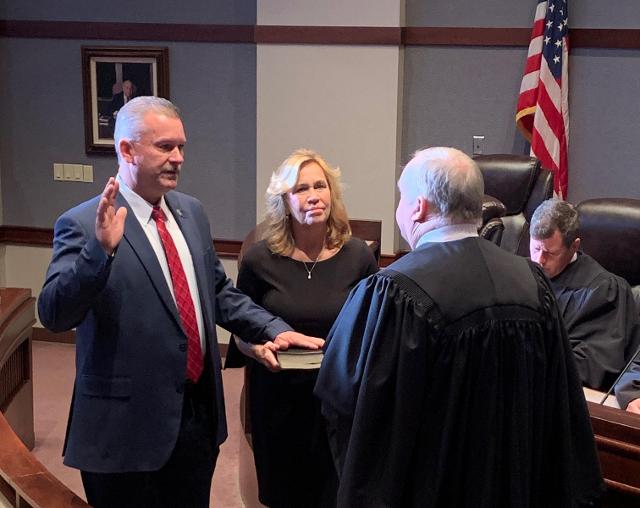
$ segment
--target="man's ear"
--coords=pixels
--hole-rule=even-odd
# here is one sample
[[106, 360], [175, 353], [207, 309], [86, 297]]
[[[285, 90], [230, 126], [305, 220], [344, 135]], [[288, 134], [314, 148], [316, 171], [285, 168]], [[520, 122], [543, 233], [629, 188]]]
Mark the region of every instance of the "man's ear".
[[581, 240], [578, 236], [573, 242], [570, 248], [570, 249], [573, 255], [574, 254], [579, 250], [581, 242]]
[[133, 163], [134, 153], [133, 145], [131, 141], [123, 138], [119, 142], [119, 147], [122, 158], [128, 163]]
[[416, 223], [422, 223], [426, 222], [428, 214], [429, 208], [428, 201], [422, 196], [418, 196], [415, 208], [411, 216], [412, 221]]

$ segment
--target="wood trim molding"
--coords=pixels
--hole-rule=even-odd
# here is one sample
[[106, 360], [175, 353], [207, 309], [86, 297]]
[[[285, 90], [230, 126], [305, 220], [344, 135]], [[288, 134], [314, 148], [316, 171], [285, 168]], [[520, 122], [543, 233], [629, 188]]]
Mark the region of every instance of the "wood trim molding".
[[585, 28], [581, 29], [572, 29], [570, 32], [570, 46], [573, 48], [597, 48], [620, 49], [636, 49], [640, 48], [640, 30], [636, 29], [598, 29]]
[[[53, 242], [53, 229], [18, 226], [2, 225], [0, 228], [0, 245], [5, 244], [11, 244], [46, 247], [52, 248]], [[237, 259], [241, 250], [242, 241], [238, 240], [216, 239], [214, 237], [213, 242], [217, 253], [221, 258]], [[389, 265], [407, 252], [401, 251], [393, 254], [381, 254], [380, 266], [384, 267]]]
[[255, 27], [255, 42], [262, 44], [328, 44], [363, 45], [394, 45], [398, 46], [402, 44], [402, 29], [398, 27], [311, 26], [292, 26], [260, 25]]
[[42, 327], [38, 327], [34, 326], [32, 339], [35, 341], [49, 342], [69, 344], [75, 344], [75, 337], [76, 333], [75, 330], [71, 330], [63, 332], [58, 333], [52, 332], [47, 329]]
[[469, 27], [405, 27], [403, 31], [402, 43], [409, 46], [424, 45], [451, 45], [474, 46], [528, 46], [530, 41], [531, 28], [491, 28]]
[[84, 22], [64, 21], [0, 20], [0, 36], [20, 38], [35, 38], [113, 40], [175, 41], [186, 42], [233, 43], [254, 43], [254, 25], [171, 24], [143, 23]]
[[53, 241], [53, 230], [46, 228], [39, 228], [20, 226], [14, 226], [2, 225], [0, 228], [0, 244], [15, 244], [35, 246], [39, 246], [52, 247]]
[[234, 240], [216, 239], [213, 240], [215, 249], [218, 256], [225, 258], [237, 259], [239, 255], [242, 243], [243, 242], [238, 240]]
[[[0, 228], [0, 244], [12, 244], [47, 247], [52, 247], [54, 234], [53, 229], [18, 226], [2, 225]], [[236, 240], [214, 239], [214, 246], [219, 256], [226, 258], [237, 258], [240, 251], [241, 241]]]
[[[133, 41], [276, 44], [318, 44], [422, 46], [442, 45], [455, 46], [528, 46], [532, 28], [506, 27], [372, 27], [336, 26], [233, 25], [150, 23], [81, 22], [71, 21], [9, 20], [0, 20], [0, 37], [107, 40], [112, 41]], [[570, 28], [571, 48], [640, 49], [640, 29], [612, 29]]]

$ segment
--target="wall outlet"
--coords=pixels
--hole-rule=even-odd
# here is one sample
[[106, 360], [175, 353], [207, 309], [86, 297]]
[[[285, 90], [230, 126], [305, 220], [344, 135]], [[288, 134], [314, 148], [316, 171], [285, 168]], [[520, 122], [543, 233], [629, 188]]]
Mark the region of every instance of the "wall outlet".
[[473, 138], [473, 148], [472, 153], [473, 155], [477, 155], [484, 154], [485, 150], [485, 137], [482, 135], [474, 135]]

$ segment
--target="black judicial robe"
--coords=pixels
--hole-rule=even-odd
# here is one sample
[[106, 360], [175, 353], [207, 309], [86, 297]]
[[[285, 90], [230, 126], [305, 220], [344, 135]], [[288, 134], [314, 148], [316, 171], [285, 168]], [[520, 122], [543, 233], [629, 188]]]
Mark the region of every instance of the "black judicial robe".
[[[551, 285], [557, 300], [561, 315], [565, 323], [581, 380], [584, 385], [602, 391], [609, 390], [617, 377], [640, 345], [640, 323], [637, 309], [630, 286], [624, 279], [606, 270], [591, 257], [579, 251], [577, 259], [551, 280]], [[627, 405], [620, 400], [622, 408]]]
[[586, 405], [565, 330], [546, 279], [538, 267], [478, 237], [442, 243], [428, 243], [355, 287], [331, 330], [315, 390], [328, 423], [332, 451], [340, 479], [338, 502], [339, 507], [552, 507], [589, 506], [604, 490]]

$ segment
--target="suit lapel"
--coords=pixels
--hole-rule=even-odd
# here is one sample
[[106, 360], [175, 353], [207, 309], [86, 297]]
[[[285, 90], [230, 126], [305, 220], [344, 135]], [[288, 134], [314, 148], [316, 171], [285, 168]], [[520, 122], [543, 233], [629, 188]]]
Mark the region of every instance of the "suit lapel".
[[149, 241], [138, 220], [126, 200], [122, 195], [118, 195], [116, 201], [119, 206], [125, 206], [128, 210], [125, 226], [124, 238], [140, 261], [157, 292], [159, 297], [169, 312], [180, 326], [181, 323], [176, 306], [155, 253]]

